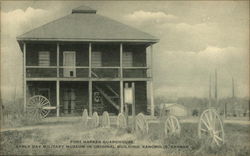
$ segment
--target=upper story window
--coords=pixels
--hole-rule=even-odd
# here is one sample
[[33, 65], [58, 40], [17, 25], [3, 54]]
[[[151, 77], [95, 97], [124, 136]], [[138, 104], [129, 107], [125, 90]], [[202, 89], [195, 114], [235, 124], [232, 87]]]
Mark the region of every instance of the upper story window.
[[95, 67], [101, 67], [102, 65], [102, 53], [99, 51], [93, 51], [92, 54], [92, 66]]
[[132, 52], [123, 52], [123, 66], [126, 67], [132, 67], [133, 65], [133, 56]]
[[50, 66], [50, 55], [49, 51], [40, 51], [39, 54], [39, 63], [38, 61], [39, 65], [40, 66]]

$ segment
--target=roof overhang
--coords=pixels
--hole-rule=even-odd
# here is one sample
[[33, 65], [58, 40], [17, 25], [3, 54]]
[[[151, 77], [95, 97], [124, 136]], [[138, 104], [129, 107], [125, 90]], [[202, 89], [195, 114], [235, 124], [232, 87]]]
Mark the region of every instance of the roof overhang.
[[17, 38], [18, 43], [19, 42], [39, 41], [43, 41], [60, 42], [132, 42], [147, 43], [151, 43], [153, 44], [159, 42], [159, 40], [157, 39], [95, 39], [79, 38], [64, 38], [60, 39], [56, 38]]
[[68, 39], [48, 38], [24, 38], [26, 39], [21, 38], [17, 38], [18, 43], [21, 49], [22, 49], [22, 45], [23, 43], [40, 42], [40, 43], [45, 42], [49, 42], [53, 43], [58, 42], [88, 42], [95, 43], [93, 42], [106, 43], [126, 43], [139, 44], [143, 44], [147, 46], [149, 46], [158, 42], [159, 42], [159, 39], [155, 40], [149, 39], [148, 40], [142, 39], [109, 39], [71, 39], [73, 38]]

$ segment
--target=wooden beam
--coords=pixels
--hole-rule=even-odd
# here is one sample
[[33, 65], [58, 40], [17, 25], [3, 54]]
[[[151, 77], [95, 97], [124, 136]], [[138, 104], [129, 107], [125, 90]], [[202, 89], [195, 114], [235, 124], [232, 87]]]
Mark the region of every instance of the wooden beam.
[[154, 114], [154, 92], [153, 85], [153, 81], [150, 81], [150, 93], [151, 107], [151, 115], [153, 118]]
[[24, 43], [23, 46], [23, 95], [24, 101], [23, 99], [24, 105], [24, 110], [26, 113], [26, 97], [27, 99], [26, 94], [26, 43]]
[[[91, 81], [89, 80], [94, 81], [121, 81], [121, 79], [119, 78], [26, 78], [26, 81], [54, 81], [58, 80], [63, 81]], [[122, 81], [151, 81], [151, 78], [123, 78]]]
[[57, 66], [26, 66], [26, 68], [57, 68]]
[[92, 116], [92, 81], [89, 81], [89, 86], [88, 84], [89, 92], [89, 115]]
[[59, 79], [56, 78], [26, 78], [26, 81], [55, 81]]
[[57, 110], [56, 108], [57, 112], [56, 110], [57, 114], [57, 117], [59, 117], [60, 113], [60, 83], [58, 79], [56, 82], [56, 98]]
[[149, 69], [149, 67], [123, 67], [123, 69]]
[[123, 45], [124, 44], [120, 43], [120, 78], [123, 78]]
[[124, 107], [124, 92], [123, 94], [124, 91], [123, 82], [121, 79], [120, 84], [120, 113], [123, 113]]
[[89, 94], [89, 115], [92, 116], [92, 83], [91, 79], [92, 75], [92, 45], [93, 44], [89, 43], [89, 86], [88, 84], [89, 92], [88, 90]]
[[[127, 125], [129, 124], [129, 120], [128, 115], [129, 117], [128, 110], [128, 105], [129, 104], [125, 103], [125, 113]], [[125, 83], [125, 88], [128, 88], [128, 83]]]
[[[120, 113], [123, 113], [124, 107], [124, 95], [123, 90], [124, 92], [123, 88], [124, 90], [123, 83], [123, 82], [121, 79], [120, 84]], [[120, 43], [120, 78], [122, 79], [123, 77], [123, 45], [124, 44]]]
[[59, 77], [59, 54], [60, 50], [59, 47], [59, 43], [57, 43], [57, 77]]
[[136, 114], [135, 105], [135, 82], [132, 82], [132, 90], [133, 96], [132, 109], [133, 125], [133, 129], [132, 127], [133, 131], [135, 131], [135, 125], [136, 127], [135, 118]]
[[153, 81], [153, 47], [151, 44], [150, 48], [151, 58], [150, 57], [151, 61], [151, 68], [150, 66], [151, 70], [151, 74], [150, 89], [151, 90], [150, 93], [151, 107], [151, 115], [153, 118], [154, 114], [154, 96]]
[[47, 39], [40, 38], [24, 39], [17, 38], [18, 41], [28, 41], [26, 42], [31, 41], [31, 42], [34, 41], [46, 41], [51, 42], [49, 41], [53, 41], [70, 42], [68, 41], [75, 42], [79, 42], [77, 41], [86, 42], [105, 42], [103, 43], [111, 42], [109, 43], [118, 42], [127, 42], [137, 44], [144, 44], [146, 43], [151, 44], [156, 43], [160, 40], [156, 39], [90, 39], [74, 38], [66, 38], [68, 39], [62, 38], [45, 38]]
[[91, 77], [92, 73], [91, 75], [92, 71], [92, 45], [93, 44], [89, 43], [89, 78], [91, 78]]
[[[87, 69], [90, 67], [88, 66], [60, 66], [60, 68], [76, 68], [83, 69]], [[93, 70], [93, 68], [96, 69], [120, 69], [121, 67], [117, 66], [111, 66], [107, 67], [92, 67]], [[26, 66], [26, 68], [57, 68], [57, 66]], [[124, 69], [149, 69], [149, 67], [123, 67], [121, 68]]]
[[120, 67], [118, 66], [111, 66], [107, 67], [106, 66], [102, 67], [92, 67], [95, 69], [120, 69]]

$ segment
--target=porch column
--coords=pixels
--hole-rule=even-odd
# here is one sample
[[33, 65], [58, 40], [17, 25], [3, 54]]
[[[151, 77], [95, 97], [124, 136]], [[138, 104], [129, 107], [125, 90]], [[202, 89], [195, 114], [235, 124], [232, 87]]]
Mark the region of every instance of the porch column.
[[23, 95], [24, 109], [25, 113], [26, 111], [26, 97], [27, 99], [26, 94], [26, 43], [24, 43], [23, 46]]
[[92, 116], [92, 81], [91, 79], [92, 75], [91, 77], [92, 73], [92, 45], [93, 44], [89, 43], [89, 82], [88, 86], [89, 90], [88, 93], [89, 91], [89, 115]]
[[92, 45], [93, 44], [89, 43], [89, 78], [91, 78], [92, 62], [92, 58], [91, 60], [92, 56]]
[[89, 115], [92, 116], [92, 82], [90, 79], [89, 83], [88, 88], [89, 86]]
[[60, 51], [59, 47], [59, 43], [57, 43], [57, 74], [56, 89], [56, 102], [57, 106], [56, 109], [57, 107], [56, 112], [56, 116], [59, 117], [60, 115], [60, 83], [58, 79], [59, 77], [59, 51]]
[[123, 87], [124, 89], [123, 84], [123, 45], [124, 44], [120, 43], [120, 113], [123, 113], [124, 103], [124, 98]]
[[59, 117], [60, 113], [59, 114], [60, 110], [60, 83], [58, 79], [56, 82], [56, 98], [57, 108], [56, 112], [57, 110], [57, 117]]
[[57, 78], [59, 78], [59, 43], [57, 43]]
[[151, 68], [151, 73], [150, 88], [150, 92], [151, 96], [150, 94], [151, 104], [151, 115], [153, 118], [154, 114], [154, 95], [153, 80], [153, 47], [151, 44], [150, 49], [151, 57], [150, 55], [151, 59], [151, 65], [150, 70]]

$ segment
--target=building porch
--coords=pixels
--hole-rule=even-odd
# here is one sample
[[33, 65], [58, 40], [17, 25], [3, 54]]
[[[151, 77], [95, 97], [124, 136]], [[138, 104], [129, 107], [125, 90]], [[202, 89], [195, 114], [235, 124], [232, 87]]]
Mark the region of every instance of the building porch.
[[[27, 88], [26, 92], [27, 104], [30, 98], [35, 95], [41, 95], [45, 97], [50, 101], [50, 105], [56, 107], [56, 109], [51, 110], [48, 117], [58, 116], [62, 117], [73, 116], [81, 116], [84, 109], [87, 109], [91, 116], [93, 112], [97, 112], [100, 115], [105, 111], [109, 112], [110, 115], [118, 115], [119, 113], [124, 111], [123, 94], [123, 90], [121, 87], [125, 86], [125, 83], [131, 84], [131, 81], [27, 81], [26, 84]], [[136, 114], [142, 112], [147, 115], [152, 114], [151, 103], [148, 95], [150, 92], [150, 83], [146, 81], [135, 81], [135, 98]], [[129, 114], [131, 114], [131, 107], [129, 110]]]

